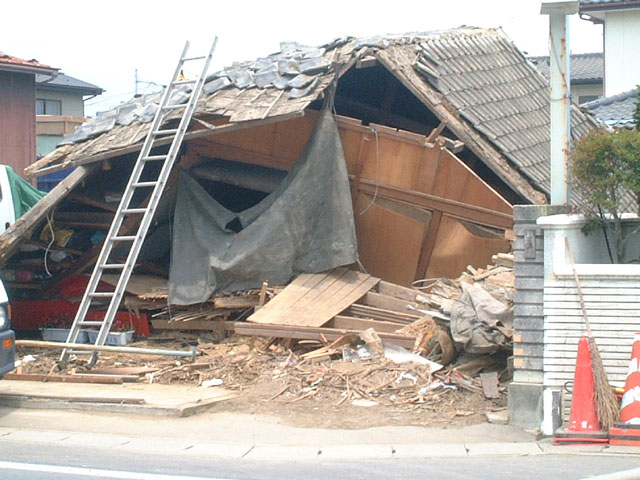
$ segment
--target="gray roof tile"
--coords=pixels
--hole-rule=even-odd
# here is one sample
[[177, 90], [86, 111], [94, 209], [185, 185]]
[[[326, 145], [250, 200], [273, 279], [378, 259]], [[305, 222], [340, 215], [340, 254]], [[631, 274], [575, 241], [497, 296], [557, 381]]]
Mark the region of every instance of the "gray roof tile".
[[614, 128], [626, 128], [631, 129], [635, 127], [635, 122], [633, 118], [633, 114], [638, 98], [638, 89], [636, 88], [619, 94], [599, 99], [583, 104], [581, 107], [592, 114], [600, 121]]

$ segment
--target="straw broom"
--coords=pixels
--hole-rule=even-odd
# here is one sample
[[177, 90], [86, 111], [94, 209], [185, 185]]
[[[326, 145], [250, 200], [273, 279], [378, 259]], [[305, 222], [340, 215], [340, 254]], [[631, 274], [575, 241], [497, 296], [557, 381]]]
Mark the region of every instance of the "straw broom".
[[565, 242], [577, 287], [583, 316], [587, 330], [594, 380], [597, 415], [603, 429], [607, 430], [613, 427], [619, 416], [619, 405], [609, 381], [608, 376], [604, 368], [600, 354], [592, 332], [586, 309], [582, 290], [579, 277], [576, 269], [574, 257], [570, 246], [569, 239], [565, 236]]

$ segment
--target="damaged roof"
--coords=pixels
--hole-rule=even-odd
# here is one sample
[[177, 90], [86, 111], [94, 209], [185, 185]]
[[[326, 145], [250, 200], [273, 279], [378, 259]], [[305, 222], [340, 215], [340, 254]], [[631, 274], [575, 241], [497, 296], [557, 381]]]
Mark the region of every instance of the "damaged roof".
[[599, 99], [583, 104], [581, 107], [589, 112], [593, 115], [600, 121], [613, 128], [622, 128], [633, 129], [636, 124], [633, 115], [638, 99], [638, 89], [637, 88], [619, 94]]
[[[493, 171], [515, 191], [533, 203], [543, 202], [549, 191], [549, 90], [547, 80], [524, 56], [500, 29], [465, 28], [446, 31], [364, 39], [344, 38], [319, 47], [308, 47], [293, 43], [282, 43], [280, 52], [251, 62], [237, 63], [208, 77], [191, 126], [191, 134], [195, 128], [214, 129], [220, 127], [201, 120], [212, 116], [233, 124], [278, 119], [301, 115], [312, 102], [321, 98], [332, 81], [364, 58], [374, 58], [396, 77]], [[65, 140], [66, 144], [27, 169], [29, 175], [39, 175], [71, 166], [80, 165], [134, 151], [145, 137], [156, 108], [159, 94], [134, 99], [90, 121]], [[581, 136], [595, 126], [595, 121], [574, 107], [572, 111], [573, 137]], [[177, 103], [184, 101], [178, 91], [172, 100]]]

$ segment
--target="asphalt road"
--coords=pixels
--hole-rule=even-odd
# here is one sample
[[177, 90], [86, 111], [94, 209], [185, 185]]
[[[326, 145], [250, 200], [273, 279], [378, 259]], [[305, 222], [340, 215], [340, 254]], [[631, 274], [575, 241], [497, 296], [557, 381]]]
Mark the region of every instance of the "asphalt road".
[[406, 460], [322, 461], [297, 461], [293, 458], [286, 462], [255, 461], [244, 459], [213, 459], [202, 457], [161, 454], [117, 452], [93, 446], [77, 449], [59, 446], [4, 441], [0, 438], [0, 478], [10, 480], [35, 479], [95, 479], [188, 480], [213, 479], [256, 480], [279, 479], [337, 479], [341, 480], [362, 479], [438, 478], [443, 479], [514, 479], [524, 480], [553, 479], [572, 480], [640, 467], [640, 460], [636, 457], [618, 457], [610, 455], [552, 455], [456, 458], [434, 458], [422, 460]]

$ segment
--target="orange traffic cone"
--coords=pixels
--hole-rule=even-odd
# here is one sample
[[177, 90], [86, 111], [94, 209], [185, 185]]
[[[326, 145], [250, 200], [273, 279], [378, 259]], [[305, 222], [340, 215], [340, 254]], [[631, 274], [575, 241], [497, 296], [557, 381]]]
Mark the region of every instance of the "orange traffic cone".
[[610, 429], [611, 445], [640, 446], [640, 333], [635, 333], [631, 359], [629, 365], [625, 387], [625, 392], [622, 399], [620, 418], [620, 422]]
[[569, 428], [555, 433], [554, 438], [554, 444], [608, 444], [608, 433], [602, 430], [596, 412], [594, 381], [589, 344], [586, 337], [582, 337], [579, 341], [576, 362]]

